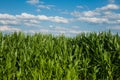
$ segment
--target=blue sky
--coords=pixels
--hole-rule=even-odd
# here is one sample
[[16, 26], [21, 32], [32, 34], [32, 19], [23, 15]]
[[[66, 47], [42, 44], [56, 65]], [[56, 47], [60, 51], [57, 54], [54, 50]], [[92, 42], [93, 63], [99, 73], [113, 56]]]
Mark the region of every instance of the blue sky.
[[80, 33], [83, 32], [87, 33], [88, 32], [96, 32], [107, 31], [110, 29], [112, 32], [117, 33], [117, 31], [120, 35], [120, 0], [0, 0], [0, 31], [4, 32], [8, 32], [21, 31], [27, 33], [34, 33], [38, 32], [45, 33], [51, 33], [56, 35], [60, 34], [71, 35], [75, 35]]

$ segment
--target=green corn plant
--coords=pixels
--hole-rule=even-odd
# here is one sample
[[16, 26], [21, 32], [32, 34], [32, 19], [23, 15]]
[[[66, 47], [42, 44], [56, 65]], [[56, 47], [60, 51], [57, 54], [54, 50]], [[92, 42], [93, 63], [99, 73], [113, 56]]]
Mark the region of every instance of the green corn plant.
[[68, 37], [63, 35], [55, 36], [51, 34], [47, 34], [37, 33], [30, 35], [32, 34], [24, 34], [23, 32], [19, 32], [19, 33], [15, 32], [10, 34], [4, 34], [0, 31], [0, 80], [119, 80], [120, 78], [120, 37], [118, 34], [114, 35], [109, 31], [110, 32], [101, 32], [97, 34], [96, 32], [84, 34], [86, 33], [78, 34], [77, 36], [73, 37]]

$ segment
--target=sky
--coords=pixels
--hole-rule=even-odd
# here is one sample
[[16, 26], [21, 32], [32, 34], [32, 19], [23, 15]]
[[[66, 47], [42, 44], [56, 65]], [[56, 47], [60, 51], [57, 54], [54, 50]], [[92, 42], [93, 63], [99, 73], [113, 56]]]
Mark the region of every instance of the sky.
[[66, 35], [71, 36], [81, 33], [97, 32], [98, 33], [102, 31], [106, 31], [110, 30], [114, 33], [119, 33], [120, 35], [120, 0], [0, 0], [0, 31], [5, 32], [18, 32], [20, 31], [26, 33], [33, 33], [31, 34], [38, 33], [45, 33], [57, 35], [64, 34]]

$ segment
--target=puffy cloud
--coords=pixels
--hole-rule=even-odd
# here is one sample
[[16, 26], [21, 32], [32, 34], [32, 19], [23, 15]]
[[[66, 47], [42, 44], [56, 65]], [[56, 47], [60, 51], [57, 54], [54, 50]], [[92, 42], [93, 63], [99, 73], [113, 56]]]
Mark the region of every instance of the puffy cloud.
[[16, 17], [12, 15], [6, 14], [0, 14], [0, 19], [16, 19]]
[[35, 19], [37, 17], [34, 15], [26, 13], [22, 13], [21, 15], [16, 15], [15, 17], [18, 19]]
[[37, 12], [39, 12], [43, 9], [47, 9], [50, 10], [56, 6], [54, 5], [49, 5], [48, 3], [48, 5], [43, 2], [40, 0], [27, 0], [26, 2], [29, 4], [35, 5], [33, 6], [35, 7]]
[[70, 22], [66, 19], [62, 17], [56, 16], [54, 17], [49, 17], [49, 20], [54, 22], [61, 23], [66, 23]]
[[99, 8], [95, 9], [97, 10], [115, 10], [119, 9], [119, 6], [115, 4], [107, 4], [109, 5]]
[[47, 16], [43, 15], [38, 15], [38, 19], [41, 20], [49, 20], [49, 18]]
[[79, 20], [82, 20], [87, 22], [98, 23], [108, 23], [108, 19], [104, 18], [95, 18], [97, 17], [88, 18], [82, 17], [84, 18], [79, 18]]
[[70, 14], [76, 17], [86, 16], [87, 17], [91, 17], [100, 15], [100, 13], [93, 11], [89, 11], [81, 12], [75, 11]]
[[93, 11], [86, 11], [88, 12], [83, 12], [83, 15], [86, 16], [90, 17], [100, 15], [100, 13]]
[[39, 0], [28, 0], [27, 3], [31, 4], [35, 5], [33, 4], [38, 4], [39, 2]]
[[120, 25], [116, 25], [118, 26], [111, 26], [107, 28], [109, 29], [116, 30], [120, 30]]
[[71, 15], [73, 15], [76, 19], [77, 20], [86, 22], [95, 23], [100, 23], [103, 24], [101, 23], [112, 24], [120, 24], [120, 20], [119, 22], [120, 18], [120, 14], [118, 13], [113, 12], [113, 10], [118, 10], [119, 8], [119, 6], [114, 4], [109, 4], [100, 8], [97, 8], [94, 10], [81, 12], [77, 11], [72, 12]]
[[0, 24], [7, 25], [16, 25], [20, 23], [14, 20], [10, 20], [12, 21], [6, 19], [4, 20], [0, 20]]
[[120, 20], [118, 20], [116, 21], [120, 23]]
[[[56, 26], [50, 25], [50, 27], [46, 29], [44, 28], [42, 28], [38, 30], [30, 30], [25, 32], [30, 33], [37, 33], [35, 32], [40, 33], [38, 32], [45, 33], [53, 33], [55, 35], [65, 34], [67, 36], [71, 36], [81, 33], [85, 32], [86, 33], [90, 32], [91, 31], [84, 30], [80, 30], [73, 28], [64, 28], [66, 27]], [[52, 27], [51, 28], [51, 26], [52, 26]]]
[[69, 21], [69, 20], [63, 17], [56, 16], [52, 16], [40, 15], [34, 15], [26, 13], [22, 13], [21, 15], [16, 15], [4, 14], [0, 14], [0, 25], [26, 25], [24, 26], [33, 25], [39, 25], [41, 21], [47, 21], [59, 23], [68, 23]]
[[45, 5], [41, 4], [43, 5], [38, 5], [38, 9], [49, 9], [49, 10], [55, 6], [53, 5]]
[[119, 13], [115, 13], [110, 11], [105, 11], [107, 12], [103, 12], [104, 17], [103, 15], [103, 17], [108, 18], [114, 20], [119, 20], [120, 18], [120, 14]]
[[85, 30], [87, 31], [83, 30], [79, 30], [73, 27], [74, 28], [68, 28], [57, 26], [56, 27], [52, 27], [50, 30], [52, 30], [53, 33], [63, 34], [63, 33], [68, 35], [69, 33], [69, 35], [72, 34], [78, 34], [83, 32], [88, 33], [86, 32], [91, 32], [89, 31]]
[[[31, 19], [35, 21], [36, 20], [42, 21], [47, 20], [45, 21], [50, 21], [60, 23], [68, 23], [69, 22], [68, 19], [62, 17], [56, 16], [48, 16], [50, 17], [43, 15], [37, 15], [37, 16], [25, 13], [22, 13], [22, 15], [18, 15], [22, 18], [27, 19]], [[36, 22], [37, 22], [38, 21], [36, 21]]]
[[10, 26], [0, 26], [0, 31], [11, 31], [11, 32], [16, 31], [19, 32], [17, 31], [21, 31], [21, 29], [9, 27]]
[[56, 27], [54, 31], [56, 31], [60, 33], [63, 33], [67, 35], [71, 35], [72, 33], [72, 35], [77, 34], [83, 33], [83, 32], [87, 33], [91, 31], [84, 30], [80, 30], [76, 29], [72, 28], [74, 29], [69, 28], [65, 28], [59, 27], [57, 29]]

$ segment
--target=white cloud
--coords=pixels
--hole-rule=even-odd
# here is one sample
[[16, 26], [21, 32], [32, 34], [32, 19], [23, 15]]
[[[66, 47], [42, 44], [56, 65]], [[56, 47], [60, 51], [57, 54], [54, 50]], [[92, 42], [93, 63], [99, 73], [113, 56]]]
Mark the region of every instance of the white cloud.
[[69, 22], [68, 19], [63, 18], [63, 17], [56, 16], [54, 17], [49, 17], [49, 20], [54, 22], [61, 23], [68, 23]]
[[94, 11], [90, 11], [80, 12], [75, 11], [70, 14], [74, 16], [78, 19], [77, 20], [86, 22], [97, 23], [101, 23], [108, 22], [108, 19], [97, 17], [100, 16], [100, 13]]
[[114, 19], [120, 19], [120, 14], [118, 13], [117, 13], [110, 11], [104, 11], [103, 13], [102, 11], [103, 17]]
[[53, 28], [53, 25], [49, 25], [49, 28]]
[[36, 17], [36, 16], [31, 14], [25, 13], [21, 13], [21, 15], [16, 15], [14, 16], [18, 19], [35, 19]]
[[44, 33], [49, 33], [51, 31], [47, 29], [40, 29], [39, 32]]
[[120, 30], [120, 25], [116, 25], [118, 26], [111, 26], [107, 28], [109, 29], [116, 30]]
[[2, 14], [0, 14], [0, 25], [26, 25], [24, 26], [33, 25], [38, 25], [39, 26], [42, 20], [43, 21], [48, 21], [58, 23], [68, 23], [69, 21], [69, 20], [63, 17], [57, 16], [53, 16], [39, 15], [34, 15], [26, 13], [23, 13], [19, 15]]
[[119, 9], [119, 6], [115, 4], [107, 4], [109, 5], [99, 8], [95, 9], [97, 10], [101, 10], [99, 11], [104, 10], [115, 10]]
[[100, 15], [100, 13], [93, 11], [86, 11], [88, 12], [83, 12], [83, 15], [86, 16], [90, 17]]
[[41, 20], [49, 20], [49, 18], [47, 16], [43, 15], [38, 15], [38, 19]]
[[98, 23], [108, 23], [108, 19], [104, 18], [95, 18], [97, 17], [88, 18], [82, 17], [84, 18], [79, 18], [79, 20], [82, 20], [87, 22]]
[[120, 20], [117, 20], [118, 23], [120, 23]]
[[[73, 27], [73, 28], [58, 26], [57, 24], [57, 26], [53, 25], [49, 25], [48, 28], [46, 28], [42, 27], [36, 30], [37, 29], [33, 30], [26, 30], [23, 32], [28, 33], [40, 33], [38, 32], [45, 34], [50, 33], [48, 34], [52, 33], [54, 35], [59, 35], [63, 34], [67, 36], [75, 36], [76, 34], [83, 33], [83, 32], [86, 33], [91, 32], [86, 30], [81, 30], [77, 28]], [[78, 27], [77, 25], [76, 27]]]
[[81, 16], [91, 17], [100, 15], [100, 13], [93, 11], [89, 11], [81, 12], [75, 11], [70, 14], [76, 17], [83, 17]]
[[39, 0], [28, 0], [27, 3], [31, 4], [35, 5], [33, 4], [38, 4], [39, 2]]
[[68, 35], [69, 34], [78, 34], [84, 32], [86, 33], [91, 31], [80, 30], [73, 28], [69, 28], [57, 26], [56, 27], [52, 27], [52, 31], [56, 33], [63, 34], [63, 33]]
[[75, 29], [67, 28], [59, 26], [55, 26], [51, 25], [49, 26], [53, 26], [46, 29], [44, 28], [42, 28], [38, 30], [30, 30], [25, 32], [30, 33], [40, 33], [38, 32], [45, 33], [53, 33], [55, 35], [65, 34], [67, 36], [71, 36], [81, 33], [85, 32], [86, 33], [90, 32], [91, 31], [81, 30]]
[[86, 22], [95, 23], [99, 23], [103, 24], [101, 23], [112, 24], [120, 24], [120, 20], [119, 22], [120, 18], [120, 14], [118, 13], [113, 12], [113, 10], [118, 10], [119, 8], [119, 6], [115, 4], [109, 4], [100, 8], [95, 8], [97, 9], [93, 10], [89, 11], [91, 10], [82, 12], [76, 11], [72, 12], [71, 15], [73, 15], [76, 19], [77, 20]]
[[7, 14], [0, 14], [0, 19], [16, 19], [15, 16]]
[[54, 9], [55, 5], [52, 5], [46, 4], [40, 0], [27, 0], [26, 2], [29, 4], [35, 5], [33, 6], [35, 7], [37, 12], [41, 12], [43, 10], [41, 9], [45, 9], [49, 10]]
[[19, 32], [17, 31], [21, 31], [21, 29], [9, 27], [10, 26], [0, 26], [0, 31], [11, 31], [11, 32], [16, 31]]
[[9, 25], [16, 25], [20, 23], [14, 20], [10, 20], [12, 21], [6, 19], [4, 20], [0, 20], [0, 24]]
[[49, 10], [55, 6], [53, 5], [45, 5], [41, 4], [43, 5], [38, 5], [38, 9], [49, 9]]

